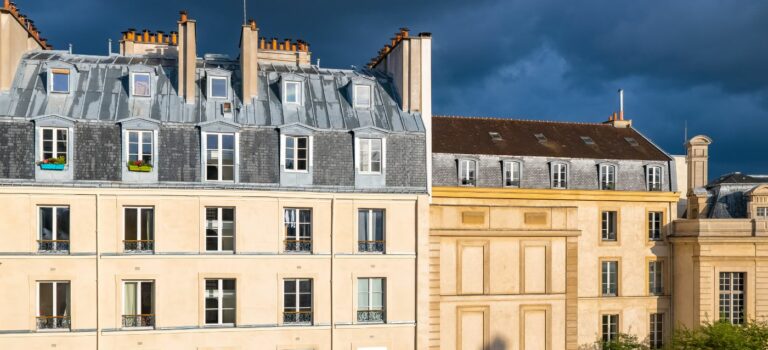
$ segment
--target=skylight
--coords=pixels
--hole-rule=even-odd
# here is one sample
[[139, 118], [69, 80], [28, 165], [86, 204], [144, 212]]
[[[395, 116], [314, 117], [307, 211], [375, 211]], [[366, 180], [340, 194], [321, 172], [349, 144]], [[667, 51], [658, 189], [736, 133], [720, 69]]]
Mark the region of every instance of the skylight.
[[492, 140], [495, 141], [502, 141], [503, 139], [499, 132], [489, 132], [489, 134]]
[[595, 145], [595, 142], [590, 137], [586, 136], [581, 136], [582, 141], [586, 144], [589, 145]]
[[634, 147], [638, 147], [639, 145], [639, 144], [634, 138], [630, 137], [625, 137], [625, 139], [630, 145]]
[[538, 140], [539, 143], [545, 143], [549, 140], [541, 133], [538, 133], [534, 135]]

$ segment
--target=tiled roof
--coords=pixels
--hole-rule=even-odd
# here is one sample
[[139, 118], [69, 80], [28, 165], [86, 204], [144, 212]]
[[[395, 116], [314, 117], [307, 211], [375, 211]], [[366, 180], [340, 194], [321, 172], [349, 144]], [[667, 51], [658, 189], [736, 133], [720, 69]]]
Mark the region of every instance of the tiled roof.
[[722, 184], [757, 184], [768, 183], [768, 176], [764, 175], [750, 175], [744, 174], [737, 172], [726, 174], [710, 182], [709, 186], [714, 186]]
[[[435, 116], [433, 120], [433, 152], [438, 153], [527, 156], [563, 158], [669, 161], [670, 157], [636, 130], [632, 128], [617, 128], [611, 125], [594, 123], [572, 123], [494, 118]], [[498, 133], [496, 141], [491, 137], [491, 133]]]

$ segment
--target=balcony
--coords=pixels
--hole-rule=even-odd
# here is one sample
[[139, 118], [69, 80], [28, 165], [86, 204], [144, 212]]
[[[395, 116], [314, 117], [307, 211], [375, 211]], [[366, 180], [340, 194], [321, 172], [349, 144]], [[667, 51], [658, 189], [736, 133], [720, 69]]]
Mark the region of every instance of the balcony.
[[39, 316], [36, 318], [37, 328], [39, 330], [70, 330], [70, 316]]
[[362, 253], [384, 253], [385, 241], [381, 240], [359, 240], [358, 243], [358, 251]]
[[147, 314], [143, 315], [122, 315], [122, 328], [149, 328], [154, 327], [155, 315], [151, 314]]
[[69, 252], [70, 240], [38, 240], [38, 253], [55, 254], [68, 254]]
[[285, 252], [298, 253], [311, 253], [312, 249], [312, 239], [286, 239], [284, 242], [285, 248]]
[[283, 316], [283, 324], [300, 325], [310, 325], [312, 322], [312, 311], [284, 311]]
[[124, 252], [132, 254], [149, 254], [154, 253], [154, 240], [124, 240]]
[[382, 309], [378, 310], [357, 310], [357, 321], [361, 323], [385, 323], [385, 311]]

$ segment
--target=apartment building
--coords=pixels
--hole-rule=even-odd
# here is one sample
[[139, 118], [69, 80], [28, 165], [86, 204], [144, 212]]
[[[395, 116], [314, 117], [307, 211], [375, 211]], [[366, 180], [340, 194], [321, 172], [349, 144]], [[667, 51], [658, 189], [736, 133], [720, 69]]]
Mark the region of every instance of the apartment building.
[[604, 123], [591, 124], [485, 118], [433, 117], [433, 197], [430, 213], [430, 349], [574, 349], [603, 340], [615, 339], [619, 332], [634, 334], [658, 348], [670, 337], [672, 318], [670, 272], [670, 249], [666, 239], [670, 224], [676, 216], [678, 198], [674, 160], [637, 131], [621, 112]]
[[313, 66], [307, 42], [263, 38], [254, 20], [241, 28], [240, 58], [197, 54], [197, 22], [183, 11], [173, 32], [125, 31], [117, 54], [94, 56], [52, 50], [29, 19], [7, 0], [0, 12], [0, 236], [0, 289], [7, 291], [0, 303], [0, 349], [269, 349], [292, 350], [353, 349], [416, 349], [418, 339], [417, 308], [426, 306], [426, 266], [419, 266], [416, 259], [427, 250], [430, 104], [430, 36], [401, 30], [366, 70], [330, 69]]

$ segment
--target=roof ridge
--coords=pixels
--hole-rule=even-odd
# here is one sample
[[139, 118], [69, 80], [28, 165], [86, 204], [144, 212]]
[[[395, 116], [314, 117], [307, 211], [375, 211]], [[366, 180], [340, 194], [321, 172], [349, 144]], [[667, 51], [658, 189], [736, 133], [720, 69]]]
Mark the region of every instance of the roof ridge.
[[610, 126], [609, 124], [593, 122], [584, 122], [562, 121], [544, 120], [528, 119], [505, 117], [498, 117], [476, 116], [445, 115], [433, 115], [433, 117], [444, 118], [456, 118], [465, 119], [484, 120], [507, 121], [514, 121], [533, 122], [537, 123], [558, 124], [568, 124], [598, 126]]

